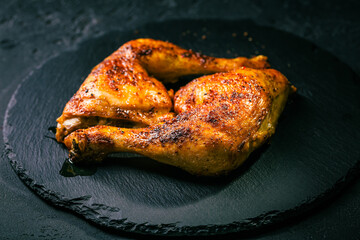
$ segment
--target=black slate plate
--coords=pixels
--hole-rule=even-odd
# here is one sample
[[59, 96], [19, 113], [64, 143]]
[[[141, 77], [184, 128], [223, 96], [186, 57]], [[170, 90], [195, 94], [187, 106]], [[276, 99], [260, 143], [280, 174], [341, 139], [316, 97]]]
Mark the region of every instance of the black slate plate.
[[[332, 56], [306, 41], [289, 34], [270, 28], [257, 26], [250, 22], [237, 22], [188, 20], [151, 24], [130, 32], [110, 32], [100, 37], [86, 41], [71, 51], [62, 53], [32, 72], [16, 90], [8, 107], [3, 131], [9, 159], [19, 177], [42, 198], [57, 206], [64, 207], [99, 225], [122, 231], [161, 235], [205, 235], [258, 230], [266, 226], [286, 220], [309, 210], [336, 193], [358, 174], [360, 155], [360, 98], [356, 95], [360, 89], [360, 79], [346, 66]], [[210, 55], [222, 57], [249, 56], [260, 53], [268, 56], [273, 67], [283, 72], [298, 89], [296, 96], [289, 102], [280, 120], [278, 128], [269, 146], [264, 147], [253, 154], [246, 165], [228, 177], [217, 179], [201, 179], [192, 177], [178, 169], [160, 164], [145, 158], [131, 158], [121, 155], [122, 160], [110, 161], [100, 166], [95, 174], [88, 176], [65, 177], [59, 174], [67, 154], [66, 150], [52, 139], [53, 135], [47, 128], [55, 125], [55, 119], [60, 115], [64, 105], [76, 91], [91, 69], [95, 65], [125, 42], [138, 37], [150, 37], [169, 41]]]

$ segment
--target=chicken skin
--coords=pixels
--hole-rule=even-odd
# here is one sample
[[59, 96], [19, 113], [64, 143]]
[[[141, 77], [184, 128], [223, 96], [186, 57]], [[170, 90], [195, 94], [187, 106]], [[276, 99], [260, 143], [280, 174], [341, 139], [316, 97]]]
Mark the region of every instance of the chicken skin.
[[[272, 69], [256, 69], [245, 67], [241, 67], [234, 70], [201, 77], [190, 82], [176, 93], [174, 99], [174, 116], [158, 122], [148, 122], [150, 126], [138, 128], [125, 128], [114, 126], [99, 125], [74, 131], [63, 140], [69, 150], [72, 161], [76, 163], [101, 162], [109, 153], [118, 152], [131, 152], [143, 155], [160, 162], [178, 167], [192, 174], [202, 176], [216, 176], [225, 174], [237, 168], [244, 162], [251, 152], [257, 148], [273, 135], [279, 116], [283, 110], [289, 94], [296, 90], [279, 71]], [[231, 62], [225, 64], [220, 62], [229, 60], [217, 59], [207, 60], [202, 64], [197, 56], [191, 54], [191, 63], [187, 62], [186, 73], [202, 72], [227, 71]], [[181, 74], [170, 73], [170, 69], [181, 69], [175, 63], [167, 69], [164, 64], [158, 76], [166, 78], [175, 78]], [[170, 59], [184, 60], [189, 58], [171, 55]], [[155, 68], [146, 66], [147, 71], [154, 72]], [[177, 48], [173, 45], [167, 45], [185, 53], [186, 51]], [[170, 114], [164, 110], [161, 114]], [[206, 65], [208, 68], [201, 67]]]
[[61, 116], [57, 119], [58, 123], [56, 137], [59, 142], [63, 142], [64, 138], [73, 131], [99, 125], [108, 125], [120, 127], [144, 127], [169, 120], [176, 116], [173, 111], [173, 90], [168, 91], [160, 81], [174, 81], [181, 76], [192, 74], [207, 74], [219, 72], [224, 72], [237, 69], [243, 66], [253, 68], [263, 68], [268, 67], [267, 58], [261, 55], [250, 59], [243, 57], [231, 59], [209, 57], [177, 46], [167, 42], [150, 39], [138, 39], [126, 43], [94, 68], [76, 93], [66, 105]]

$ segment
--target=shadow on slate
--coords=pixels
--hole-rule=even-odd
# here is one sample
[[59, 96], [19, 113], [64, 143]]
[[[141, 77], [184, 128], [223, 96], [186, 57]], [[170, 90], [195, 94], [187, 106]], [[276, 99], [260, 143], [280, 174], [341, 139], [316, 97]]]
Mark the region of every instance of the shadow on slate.
[[[112, 230], [155, 235], [210, 235], [240, 232], [257, 232], [309, 211], [337, 193], [358, 174], [360, 155], [360, 102], [357, 94], [360, 90], [359, 78], [349, 68], [327, 52], [304, 40], [272, 28], [258, 26], [248, 21], [183, 20], [149, 24], [130, 32], [110, 32], [100, 37], [86, 41], [71, 51], [65, 52], [50, 60], [26, 78], [18, 88], [9, 104], [3, 129], [7, 154], [14, 169], [25, 184], [41, 197], [53, 205], [67, 209], [98, 225]], [[123, 154], [100, 165], [94, 174], [89, 176], [63, 177], [59, 172], [67, 155], [67, 150], [51, 138], [48, 128], [54, 125], [65, 104], [76, 91], [94, 66], [127, 41], [141, 36], [164, 40], [216, 57], [252, 56], [259, 53], [268, 56], [272, 67], [282, 71], [299, 90], [289, 102], [279, 122], [278, 128], [270, 143], [255, 152], [244, 166], [227, 177], [215, 179], [197, 178], [170, 166], [166, 166], [146, 158], [130, 158]]]

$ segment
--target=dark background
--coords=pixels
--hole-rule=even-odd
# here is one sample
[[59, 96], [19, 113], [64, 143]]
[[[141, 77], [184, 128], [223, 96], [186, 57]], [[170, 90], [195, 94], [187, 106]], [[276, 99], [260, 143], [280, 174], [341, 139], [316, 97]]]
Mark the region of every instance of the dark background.
[[[360, 69], [360, 1], [223, 1], [138, 1], [101, 1], [97, 2], [79, 1], [0, 1], [0, 121], [1, 127], [8, 101], [22, 79], [49, 59], [85, 40], [111, 30], [135, 29], [144, 23], [172, 19], [249, 19], [260, 25], [269, 26], [288, 32], [306, 39], [336, 56], [351, 67], [360, 76]], [[1, 132], [0, 143], [1, 152], [0, 167], [0, 239], [134, 239], [136, 235], [119, 235], [102, 230], [71, 214], [52, 207], [32, 193], [15, 175], [3, 153], [3, 138]], [[356, 181], [332, 200], [309, 214], [286, 224], [260, 234], [239, 237], [266, 239], [360, 239], [360, 182]]]

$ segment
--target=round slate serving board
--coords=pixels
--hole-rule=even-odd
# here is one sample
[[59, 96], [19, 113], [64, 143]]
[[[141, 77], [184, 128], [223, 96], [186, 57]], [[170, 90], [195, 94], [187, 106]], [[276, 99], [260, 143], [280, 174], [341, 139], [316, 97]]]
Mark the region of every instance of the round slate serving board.
[[[160, 235], [206, 235], [258, 230], [308, 211], [337, 192], [358, 173], [360, 156], [360, 99], [357, 94], [360, 90], [360, 79], [346, 66], [330, 55], [309, 42], [272, 28], [258, 26], [246, 21], [186, 20], [149, 24], [129, 32], [109, 32], [97, 38], [84, 42], [72, 50], [53, 58], [31, 73], [16, 90], [8, 106], [3, 129], [7, 154], [14, 169], [21, 179], [42, 198], [57, 206], [64, 207], [99, 225], [123, 231]], [[268, 56], [272, 67], [282, 71], [299, 90], [288, 103], [270, 144], [253, 153], [244, 166], [227, 177], [214, 179], [193, 177], [178, 169], [155, 162], [150, 159], [121, 154], [99, 166], [96, 172], [87, 176], [65, 177], [59, 173], [67, 156], [67, 150], [55, 141], [49, 128], [56, 125], [55, 120], [61, 113], [65, 104], [75, 92], [94, 66], [128, 40], [147, 37], [169, 41], [205, 54], [220, 57], [250, 56], [260, 54]]]

